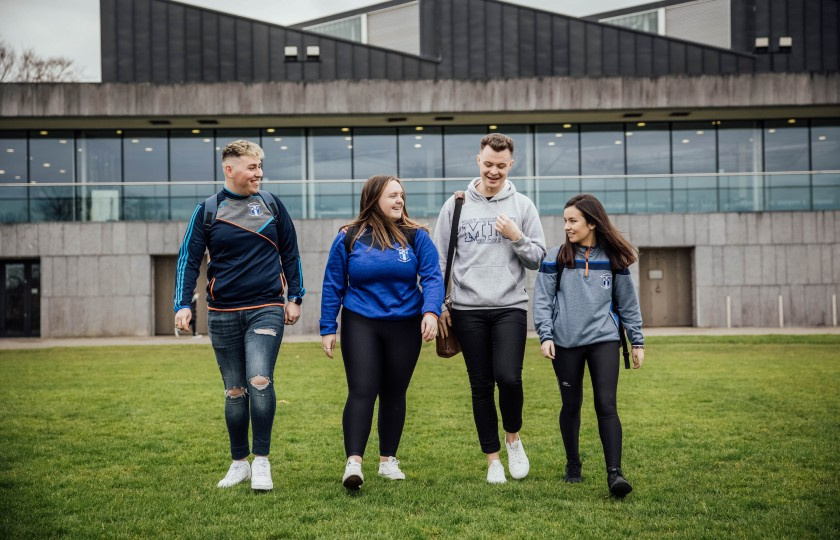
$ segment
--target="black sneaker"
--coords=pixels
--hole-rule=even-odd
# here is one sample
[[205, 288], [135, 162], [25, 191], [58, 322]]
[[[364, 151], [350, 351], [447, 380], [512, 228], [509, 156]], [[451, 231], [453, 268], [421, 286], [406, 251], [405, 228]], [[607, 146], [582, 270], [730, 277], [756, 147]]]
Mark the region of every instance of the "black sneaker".
[[623, 473], [620, 467], [611, 467], [607, 469], [608, 478], [607, 478], [608, 486], [611, 494], [616, 497], [624, 497], [632, 491], [632, 485], [624, 478]]
[[578, 483], [582, 482], [582, 478], [581, 471], [582, 467], [580, 462], [575, 463], [573, 462], [567, 462], [565, 470], [565, 476], [564, 480], [568, 483]]

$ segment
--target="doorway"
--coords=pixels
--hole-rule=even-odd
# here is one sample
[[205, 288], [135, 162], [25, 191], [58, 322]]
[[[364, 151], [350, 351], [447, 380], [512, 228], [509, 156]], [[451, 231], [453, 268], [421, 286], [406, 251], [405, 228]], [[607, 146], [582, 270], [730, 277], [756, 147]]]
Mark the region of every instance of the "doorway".
[[649, 248], [642, 250], [639, 263], [640, 273], [640, 305], [644, 326], [653, 327], [693, 326], [692, 248]]
[[[154, 271], [155, 335], [174, 335], [174, 315], [173, 304], [175, 285], [175, 279], [178, 256], [156, 256], [154, 260]], [[197, 320], [196, 332], [204, 336], [208, 335], [207, 328], [206, 277], [206, 268], [207, 258], [205, 257], [202, 262], [195, 290], [198, 294], [196, 313]]]
[[4, 285], [3, 293], [0, 299], [0, 337], [40, 337], [40, 262], [36, 260], [5, 260], [0, 263], [0, 279]]

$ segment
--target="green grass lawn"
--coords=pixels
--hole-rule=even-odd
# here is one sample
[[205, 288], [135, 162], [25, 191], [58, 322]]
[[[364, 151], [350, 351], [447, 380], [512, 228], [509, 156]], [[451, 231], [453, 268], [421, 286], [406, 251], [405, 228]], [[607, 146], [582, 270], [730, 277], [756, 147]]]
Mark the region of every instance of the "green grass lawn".
[[316, 343], [284, 343], [276, 372], [278, 407], [271, 458], [275, 491], [255, 496], [247, 484], [224, 490], [214, 488], [230, 463], [223, 414], [223, 387], [210, 346], [103, 347], [0, 351], [3, 399], [0, 408], [0, 538], [94, 537], [263, 538], [387, 537], [404, 538], [619, 538], [838, 538], [840, 530], [840, 336], [769, 336], [761, 337], [649, 338], [644, 370], [620, 372], [619, 410], [624, 428], [624, 470], [635, 489], [624, 501], [608, 498], [602, 456], [588, 383], [581, 432], [584, 483], [569, 486], [561, 481], [565, 462], [557, 421], [560, 399], [551, 365], [539, 355], [537, 342], [529, 341], [526, 357], [523, 440], [532, 464], [528, 478], [494, 487], [485, 483], [486, 466], [476, 438], [463, 359], [439, 360], [430, 345], [425, 346], [408, 396], [408, 418], [399, 454], [407, 481], [394, 483], [376, 477], [378, 439], [374, 429], [369, 442], [363, 491], [350, 496], [339, 483], [344, 462], [340, 419], [346, 391], [342, 361], [326, 359]]

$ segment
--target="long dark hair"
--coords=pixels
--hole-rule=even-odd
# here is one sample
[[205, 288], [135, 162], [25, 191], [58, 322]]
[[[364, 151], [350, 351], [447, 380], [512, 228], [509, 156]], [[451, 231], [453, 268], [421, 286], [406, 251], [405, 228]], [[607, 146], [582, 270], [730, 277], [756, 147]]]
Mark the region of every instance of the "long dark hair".
[[407, 202], [404, 192], [403, 197], [404, 206], [401, 217], [396, 222], [384, 216], [377, 202], [391, 181], [397, 181], [402, 186], [400, 179], [395, 176], [383, 175], [371, 176], [365, 183], [361, 192], [359, 216], [342, 228], [358, 227], [355, 236], [351, 242], [351, 248], [358, 238], [363, 235], [366, 227], [371, 227], [373, 244], [379, 246], [383, 251], [387, 248], [392, 247], [392, 242], [398, 242], [402, 248], [407, 247], [407, 240], [403, 231], [409, 229], [422, 229], [428, 232], [427, 228], [412, 220], [409, 216], [407, 210]]
[[[580, 194], [571, 198], [566, 204], [564, 209], [574, 206], [582, 213], [587, 223], [595, 226], [596, 242], [609, 258], [612, 269], [620, 270], [628, 267], [638, 259], [638, 252], [623, 236], [620, 231], [613, 226], [602, 203], [591, 194]], [[558, 253], [556, 262], [563, 267], [575, 268], [575, 246], [567, 236]]]

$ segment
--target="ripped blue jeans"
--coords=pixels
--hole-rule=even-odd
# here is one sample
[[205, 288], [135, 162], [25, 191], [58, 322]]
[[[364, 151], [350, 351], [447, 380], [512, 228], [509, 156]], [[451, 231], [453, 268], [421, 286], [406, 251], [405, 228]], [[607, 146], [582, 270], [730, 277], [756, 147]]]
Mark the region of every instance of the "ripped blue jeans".
[[274, 370], [284, 330], [284, 309], [279, 306], [270, 306], [262, 308], [230, 312], [208, 311], [208, 327], [212, 345], [225, 387], [225, 417], [230, 440], [231, 457], [235, 460], [246, 458], [250, 454], [248, 440], [249, 423], [253, 434], [252, 450], [255, 455], [269, 455], [271, 436], [276, 407], [276, 399], [274, 387]]

